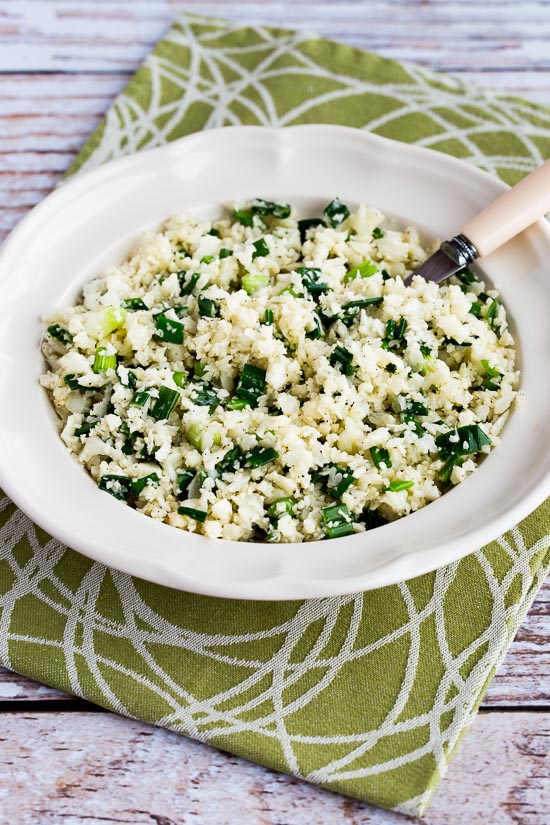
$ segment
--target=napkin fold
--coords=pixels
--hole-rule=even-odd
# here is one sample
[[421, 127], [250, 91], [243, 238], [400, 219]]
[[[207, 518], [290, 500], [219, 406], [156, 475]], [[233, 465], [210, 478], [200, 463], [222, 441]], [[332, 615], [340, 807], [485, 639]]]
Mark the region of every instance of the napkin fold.
[[[157, 724], [323, 786], [404, 813], [419, 815], [425, 810], [548, 568], [550, 509], [548, 501], [509, 533], [465, 559], [415, 579], [371, 592], [326, 599], [272, 603], [216, 599], [172, 590], [128, 576], [83, 557], [40, 530], [2, 494], [0, 498], [0, 662], [3, 666], [121, 713]], [[340, 123], [457, 155], [513, 183], [550, 155], [550, 109], [526, 101], [477, 89], [453, 77], [402, 64], [302, 32], [253, 27], [186, 14], [176, 22], [138, 70], [72, 166], [71, 174], [201, 129], [236, 124], [279, 126], [313, 122]]]

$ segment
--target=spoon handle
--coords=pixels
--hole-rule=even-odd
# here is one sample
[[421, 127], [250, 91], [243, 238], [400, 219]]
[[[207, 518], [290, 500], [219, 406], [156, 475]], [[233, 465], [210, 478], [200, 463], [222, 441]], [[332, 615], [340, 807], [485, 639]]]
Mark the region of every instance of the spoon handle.
[[537, 168], [461, 228], [459, 233], [465, 236], [475, 247], [480, 257], [487, 256], [550, 211], [550, 159]]

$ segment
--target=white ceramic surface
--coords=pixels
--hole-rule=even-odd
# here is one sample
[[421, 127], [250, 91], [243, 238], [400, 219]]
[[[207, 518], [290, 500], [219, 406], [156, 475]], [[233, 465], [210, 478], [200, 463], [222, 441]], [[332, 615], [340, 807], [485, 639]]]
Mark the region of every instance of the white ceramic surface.
[[427, 237], [447, 237], [506, 189], [502, 183], [467, 164], [444, 155], [342, 127], [313, 125], [277, 130], [255, 127], [235, 127], [198, 133], [161, 148], [114, 162], [64, 184], [25, 218], [0, 251], [0, 485], [35, 522], [62, 541], [93, 559], [157, 583], [212, 595], [254, 599], [284, 599], [332, 595], [378, 587], [412, 577], [458, 559], [500, 535], [534, 509], [550, 493], [550, 401], [547, 363], [550, 352], [550, 228], [542, 220], [482, 262], [484, 270], [499, 290], [513, 320], [520, 351], [524, 400], [508, 422], [500, 445], [472, 477], [429, 506], [404, 519], [366, 533], [330, 541], [274, 545], [214, 541], [154, 522], [100, 491], [59, 440], [48, 398], [37, 382], [44, 365], [40, 353], [41, 313], [74, 300], [85, 280], [121, 259], [144, 228], [152, 227], [181, 209], [208, 214], [216, 203], [255, 196], [296, 202], [304, 215], [315, 214], [336, 194], [352, 206], [365, 201], [426, 231]]

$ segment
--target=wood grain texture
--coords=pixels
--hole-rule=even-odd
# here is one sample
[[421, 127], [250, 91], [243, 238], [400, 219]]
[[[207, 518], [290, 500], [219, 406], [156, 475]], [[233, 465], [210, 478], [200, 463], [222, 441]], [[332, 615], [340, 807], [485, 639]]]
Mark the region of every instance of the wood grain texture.
[[[307, 825], [341, 823], [347, 825], [400, 825], [406, 818], [340, 796], [252, 764], [215, 749], [150, 726], [106, 714], [51, 714], [5, 714], [0, 717], [0, 798], [9, 801], [10, 822], [25, 825], [62, 822], [66, 825], [99, 825], [103, 823], [224, 825], [255, 822], [259, 825]], [[550, 788], [548, 754], [550, 714], [528, 714], [482, 713], [477, 717], [448, 774], [422, 823], [426, 825], [490, 825], [544, 825], [550, 815]], [[456, 817], [461, 810], [465, 818]]]
[[[550, 104], [550, 3], [546, 0], [379, 0], [239, 0], [79, 0], [0, 0], [0, 241], [34, 204], [50, 191], [141, 60], [180, 11], [187, 10], [247, 22], [306, 29], [394, 58], [459, 73], [464, 79]], [[246, 825], [331, 825], [335, 823], [399, 825], [403, 818], [318, 789], [162, 730], [104, 713], [52, 712], [59, 707], [81, 711], [82, 705], [70, 697], [0, 669], [0, 710], [13, 709], [0, 715], [0, 823], [92, 825], [108, 822], [213, 825], [241, 822]], [[550, 585], [540, 593], [486, 695], [482, 712], [475, 720], [424, 822], [428, 825], [455, 825], [460, 822], [487, 825], [544, 825], [550, 820], [547, 753], [550, 729], [550, 677]], [[48, 713], [30, 713], [31, 708], [53, 709]]]

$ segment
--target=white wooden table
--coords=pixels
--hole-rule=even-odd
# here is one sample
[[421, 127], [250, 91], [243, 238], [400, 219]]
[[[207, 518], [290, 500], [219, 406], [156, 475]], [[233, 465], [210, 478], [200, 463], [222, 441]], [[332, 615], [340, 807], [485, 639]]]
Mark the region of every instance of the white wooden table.
[[[80, 0], [0, 0], [0, 239], [51, 189], [127, 79], [179, 10], [185, 9], [247, 21], [305, 28], [393, 57], [455, 72], [474, 81], [550, 103], [550, 5], [548, 0], [383, 0], [242, 0], [238, 4], [229, 0]], [[319, 825], [404, 822], [402, 817], [331, 794], [148, 725], [122, 719], [0, 669], [0, 823], [90, 825], [119, 822], [130, 823], [217, 825]], [[463, 823], [486, 825], [546, 825], [550, 820], [550, 589], [541, 591], [485, 698], [482, 710], [465, 740], [424, 822], [439, 825]]]

